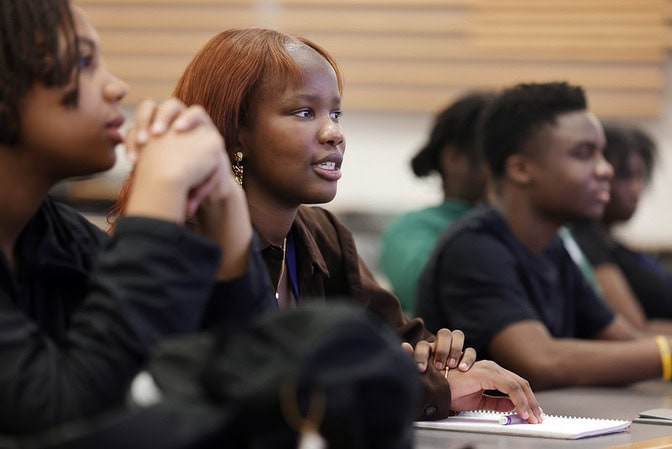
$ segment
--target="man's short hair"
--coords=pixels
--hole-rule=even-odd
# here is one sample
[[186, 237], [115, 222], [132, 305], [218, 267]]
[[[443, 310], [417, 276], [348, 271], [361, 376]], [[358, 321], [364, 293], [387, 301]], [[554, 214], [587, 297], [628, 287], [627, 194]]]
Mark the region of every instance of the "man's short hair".
[[565, 113], [586, 110], [587, 104], [583, 89], [564, 82], [549, 82], [547, 83], [523, 83], [504, 90], [484, 111], [479, 128], [481, 151], [495, 179], [500, 179], [504, 176], [506, 160], [509, 156], [521, 152], [527, 142], [544, 125], [555, 124], [557, 116]]

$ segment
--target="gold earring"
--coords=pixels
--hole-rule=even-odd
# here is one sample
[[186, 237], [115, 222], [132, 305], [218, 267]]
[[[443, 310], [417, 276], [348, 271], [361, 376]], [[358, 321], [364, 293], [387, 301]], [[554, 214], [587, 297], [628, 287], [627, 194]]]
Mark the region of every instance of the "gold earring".
[[232, 168], [235, 179], [239, 186], [243, 187], [243, 176], [244, 172], [243, 159], [243, 153], [239, 151], [234, 154], [234, 162]]

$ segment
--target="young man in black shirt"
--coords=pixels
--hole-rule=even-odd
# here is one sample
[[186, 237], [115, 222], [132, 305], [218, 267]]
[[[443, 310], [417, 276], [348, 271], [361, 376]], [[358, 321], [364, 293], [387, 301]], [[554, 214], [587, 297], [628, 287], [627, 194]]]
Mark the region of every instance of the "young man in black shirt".
[[491, 171], [490, 206], [479, 207], [454, 223], [442, 236], [421, 277], [416, 311], [425, 321], [430, 330], [442, 327], [463, 329], [467, 345], [475, 347], [480, 357], [489, 358], [527, 378], [536, 389], [583, 384], [622, 384], [662, 376], [669, 380], [672, 376], [668, 337], [643, 335], [617, 315], [595, 295], [562, 245], [556, 233], [562, 225], [581, 219], [599, 217], [609, 199], [609, 183], [614, 171], [602, 155], [605, 139], [601, 124], [588, 109], [582, 88], [564, 83], [520, 84], [504, 91], [486, 110], [481, 125], [482, 149]]

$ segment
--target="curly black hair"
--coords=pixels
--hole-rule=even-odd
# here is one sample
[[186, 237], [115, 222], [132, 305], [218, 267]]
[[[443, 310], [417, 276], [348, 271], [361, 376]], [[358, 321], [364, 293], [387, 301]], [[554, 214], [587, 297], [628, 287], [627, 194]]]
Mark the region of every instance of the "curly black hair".
[[544, 125], [554, 124], [558, 115], [587, 109], [587, 103], [583, 89], [564, 82], [549, 82], [547, 83], [524, 83], [505, 89], [490, 104], [483, 113], [479, 128], [479, 145], [495, 179], [501, 179], [505, 171], [505, 163], [509, 156], [520, 152], [528, 140]]
[[[19, 103], [35, 84], [42, 84], [48, 87], [60, 87], [72, 83], [77, 69], [77, 57], [78, 53], [76, 32], [69, 0], [1, 0], [0, 5], [0, 121], [0, 144], [15, 145], [19, 139], [20, 126]], [[72, 105], [77, 103], [77, 87], [63, 102]]]

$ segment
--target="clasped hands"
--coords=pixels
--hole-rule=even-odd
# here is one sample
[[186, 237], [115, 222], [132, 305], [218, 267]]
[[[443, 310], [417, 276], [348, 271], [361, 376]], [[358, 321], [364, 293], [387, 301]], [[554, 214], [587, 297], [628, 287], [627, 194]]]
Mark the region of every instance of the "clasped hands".
[[[193, 216], [202, 202], [214, 193], [220, 197], [229, 197], [235, 189], [230, 163], [226, 155], [224, 141], [205, 110], [200, 106], [186, 106], [176, 98], [171, 98], [160, 103], [149, 100], [142, 101], [136, 110], [133, 124], [125, 138], [126, 157], [134, 166], [135, 175], [134, 184], [141, 182], [160, 182], [177, 191], [186, 193], [183, 206], [179, 216], [186, 219]], [[165, 212], [166, 218], [172, 218]]]
[[247, 269], [253, 234], [245, 194], [234, 179], [222, 136], [203, 107], [197, 105], [188, 107], [175, 97], [159, 103], [149, 100], [142, 101], [136, 111], [133, 125], [127, 134], [125, 140], [127, 158], [134, 165], [133, 188], [129, 197], [127, 212], [189, 224], [192, 229], [216, 243], [222, 248], [222, 256], [216, 278], [220, 282], [238, 277]]

